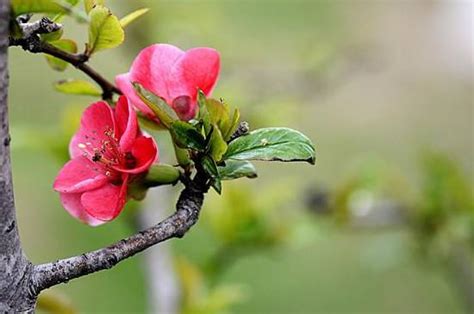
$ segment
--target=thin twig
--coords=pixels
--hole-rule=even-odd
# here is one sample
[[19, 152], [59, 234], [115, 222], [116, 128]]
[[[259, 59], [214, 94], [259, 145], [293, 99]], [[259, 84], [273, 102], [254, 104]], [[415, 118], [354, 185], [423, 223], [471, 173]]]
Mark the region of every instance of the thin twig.
[[41, 40], [39, 34], [48, 33], [59, 30], [62, 26], [46, 18], [42, 18], [41, 20], [31, 23], [22, 23], [18, 22], [23, 35], [21, 38], [10, 38], [9, 45], [12, 46], [20, 46], [26, 51], [33, 53], [42, 53], [47, 54], [67, 62], [83, 72], [98, 84], [102, 90], [102, 98], [105, 100], [111, 100], [114, 93], [120, 95], [121, 91], [113, 84], [87, 64], [89, 57], [84, 54], [73, 54], [60, 49], [47, 42]]
[[99, 271], [111, 268], [120, 262], [154, 245], [174, 237], [181, 237], [197, 222], [204, 197], [204, 193], [207, 192], [207, 175], [198, 173], [190, 186], [187, 186], [181, 193], [177, 203], [175, 213], [156, 225], [107, 247], [77, 256], [50, 263], [35, 266], [31, 277], [30, 284], [31, 294], [36, 295], [43, 290], [58, 284], [65, 283], [72, 279], [77, 278]]

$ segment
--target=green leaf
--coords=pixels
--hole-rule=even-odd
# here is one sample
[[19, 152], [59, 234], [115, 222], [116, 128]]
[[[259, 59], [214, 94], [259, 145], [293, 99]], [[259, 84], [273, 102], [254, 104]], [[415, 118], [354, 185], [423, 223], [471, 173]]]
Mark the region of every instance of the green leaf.
[[176, 143], [173, 142], [173, 145], [175, 153], [176, 159], [179, 165], [185, 169], [187, 169], [191, 164], [192, 166], [192, 161], [189, 155], [189, 153], [187, 149], [185, 149], [178, 147]]
[[123, 28], [124, 28], [137, 19], [149, 11], [149, 9], [147, 8], [141, 8], [143, 9], [139, 9], [130, 13], [121, 19], [120, 18], [120, 23], [122, 27]]
[[103, 0], [84, 0], [84, 8], [87, 14], [92, 10], [94, 6], [99, 5], [105, 6], [105, 1]]
[[142, 127], [152, 130], [159, 131], [167, 130], [167, 128], [161, 124], [155, 123], [157, 122], [150, 119], [146, 116], [139, 112], [137, 112], [137, 117], [139, 122]]
[[[61, 39], [54, 41], [52, 41], [49, 43], [57, 48], [70, 53], [77, 53], [77, 45], [73, 40], [67, 39]], [[67, 62], [55, 57], [54, 57], [50, 55], [45, 55], [46, 58], [48, 63], [54, 70], [59, 71], [63, 71], [67, 68], [68, 64]]]
[[231, 120], [230, 121], [229, 126], [227, 130], [223, 136], [225, 141], [228, 141], [236, 130], [238, 128], [240, 116], [240, 112], [238, 108], [235, 108], [234, 113]]
[[136, 82], [132, 83], [137, 94], [140, 98], [153, 112], [164, 125], [169, 129], [171, 125], [174, 121], [180, 120], [176, 113], [163, 99], [144, 88], [142, 85]]
[[198, 96], [199, 116], [198, 114], [199, 119], [203, 121], [203, 124], [206, 136], [208, 135], [211, 130], [211, 121], [210, 114], [207, 107], [207, 102], [206, 97], [202, 90], [198, 90]]
[[218, 194], [221, 194], [222, 188], [219, 172], [217, 168], [217, 166], [215, 162], [212, 158], [208, 156], [204, 156], [202, 160], [202, 166], [207, 175], [211, 178], [211, 186], [215, 189]]
[[225, 166], [218, 167], [218, 169], [221, 180], [230, 180], [237, 179], [242, 177], [253, 178], [257, 178], [257, 173], [256, 169], [253, 164], [247, 161], [231, 160], [225, 161]]
[[266, 128], [253, 131], [246, 135], [238, 138], [231, 142], [223, 159], [249, 160], [282, 161], [289, 162], [292, 161], [304, 161], [315, 164], [315, 150], [311, 141], [304, 135], [298, 131], [287, 128]]
[[90, 22], [89, 27], [89, 37], [87, 50], [87, 54], [89, 55], [95, 52], [106, 49], [113, 48], [121, 44], [124, 40], [124, 32], [117, 17], [111, 13], [109, 9], [101, 5], [95, 5], [89, 13]]
[[42, 41], [51, 42], [53, 42], [58, 40], [62, 37], [64, 30], [63, 32], [63, 28], [60, 28], [60, 29], [54, 32], [40, 35]]
[[65, 7], [61, 5], [56, 1], [51, 0], [11, 0], [11, 5], [14, 16], [16, 16], [28, 13], [66, 13], [67, 11]]
[[229, 111], [228, 106], [227, 106], [221, 102], [215, 99], [210, 98], [208, 99], [207, 99], [206, 103], [210, 118], [212, 124], [223, 124], [228, 123], [229, 117]]
[[174, 141], [180, 148], [184, 148], [193, 149], [199, 151], [204, 151], [206, 147], [206, 142], [204, 138], [201, 133], [196, 130], [192, 125], [186, 122], [178, 120], [172, 123], [170, 130], [172, 137]]
[[214, 160], [219, 161], [221, 160], [223, 156], [227, 149], [227, 144], [225, 140], [223, 138], [221, 132], [218, 127], [214, 124], [212, 131], [209, 143], [209, 150], [211, 155]]
[[65, 80], [57, 82], [54, 86], [56, 90], [63, 93], [69, 94], [84, 95], [95, 96], [99, 96], [103, 93], [95, 85], [90, 82], [81, 80]]

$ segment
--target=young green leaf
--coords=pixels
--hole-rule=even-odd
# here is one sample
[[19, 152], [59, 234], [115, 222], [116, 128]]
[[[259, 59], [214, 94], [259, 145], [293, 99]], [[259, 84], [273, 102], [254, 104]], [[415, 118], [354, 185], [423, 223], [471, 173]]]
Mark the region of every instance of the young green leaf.
[[298, 131], [287, 128], [266, 128], [256, 130], [236, 139], [229, 144], [228, 149], [223, 159], [248, 160], [281, 161], [289, 162], [292, 161], [304, 161], [315, 164], [315, 150], [311, 141], [304, 135]]
[[221, 194], [222, 188], [220, 176], [215, 162], [212, 158], [208, 156], [204, 156], [202, 160], [202, 164], [201, 164], [204, 170], [211, 179], [211, 184], [218, 194]]
[[[70, 53], [76, 53], [77, 51], [77, 47], [76, 43], [72, 40], [68, 39], [61, 39], [53, 41], [49, 43], [57, 48]], [[50, 55], [45, 55], [48, 63], [54, 70], [59, 71], [63, 71], [67, 68], [68, 64], [68, 63], [58, 58], [54, 57]]]
[[218, 169], [221, 180], [230, 180], [237, 179], [242, 177], [253, 178], [257, 178], [257, 173], [256, 169], [253, 164], [247, 161], [233, 160], [228, 160], [225, 162], [225, 166], [219, 166]]
[[191, 164], [192, 166], [192, 161], [189, 155], [189, 153], [187, 149], [185, 149], [178, 147], [176, 143], [173, 142], [173, 145], [175, 153], [176, 159], [179, 165], [185, 169], [187, 169]]
[[199, 113], [198, 118], [203, 121], [204, 130], [207, 137], [211, 129], [211, 121], [210, 114], [207, 107], [207, 102], [205, 94], [200, 89], [198, 92], [198, 99]]
[[181, 148], [193, 149], [199, 151], [204, 151], [206, 147], [206, 142], [204, 138], [201, 133], [196, 130], [192, 125], [186, 122], [177, 120], [179, 121], [172, 122], [170, 130], [172, 137], [175, 143]]
[[89, 55], [95, 52], [106, 49], [113, 48], [121, 44], [124, 40], [124, 32], [117, 17], [111, 13], [109, 9], [100, 5], [95, 5], [89, 13], [90, 22], [89, 27], [89, 37], [87, 50], [87, 54]]
[[105, 6], [105, 1], [103, 0], [84, 0], [84, 8], [87, 14], [92, 10], [94, 6], [99, 5]]
[[228, 141], [236, 130], [238, 128], [240, 116], [240, 112], [238, 108], [235, 108], [234, 113], [231, 120], [230, 121], [229, 126], [227, 130], [223, 136], [225, 141]]
[[103, 93], [95, 85], [90, 82], [81, 80], [63, 80], [63, 81], [56, 82], [54, 86], [57, 91], [68, 94], [84, 95], [95, 96], [99, 96]]
[[141, 8], [143, 9], [139, 9], [130, 13], [121, 19], [120, 20], [121, 27], [124, 28], [137, 19], [149, 11], [149, 9], [147, 8]]
[[142, 85], [136, 82], [132, 83], [137, 94], [140, 98], [153, 112], [164, 125], [169, 129], [171, 125], [174, 121], [180, 120], [176, 113], [163, 99], [144, 88]]
[[209, 150], [210, 154], [214, 160], [219, 161], [221, 160], [223, 156], [227, 149], [227, 144], [225, 140], [223, 138], [221, 132], [215, 124], [212, 129], [211, 138], [210, 136], [209, 145]]
[[55, 0], [11, 0], [11, 4], [13, 15], [16, 16], [28, 13], [66, 13], [67, 11], [65, 7], [61, 5]]
[[42, 41], [50, 42], [50, 43], [58, 40], [61, 38], [64, 32], [63, 28], [60, 28], [60, 29], [54, 32], [43, 34], [40, 35]]

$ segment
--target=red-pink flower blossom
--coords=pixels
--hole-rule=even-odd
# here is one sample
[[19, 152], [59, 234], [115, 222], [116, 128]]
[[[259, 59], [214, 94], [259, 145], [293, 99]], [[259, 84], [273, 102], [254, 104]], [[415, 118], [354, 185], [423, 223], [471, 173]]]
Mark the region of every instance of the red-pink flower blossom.
[[154, 44], [142, 50], [134, 61], [129, 72], [116, 76], [116, 83], [123, 93], [136, 108], [152, 119], [157, 120], [153, 112], [140, 100], [131, 84], [136, 81], [155, 94], [163, 98], [177, 113], [182, 120], [190, 120], [195, 116], [197, 104], [196, 104], [198, 89], [202, 90], [206, 95], [210, 95], [216, 83], [220, 68], [220, 56], [216, 50], [209, 48], [194, 48], [185, 52], [174, 46], [166, 44]]
[[71, 159], [60, 171], [54, 183], [54, 189], [59, 192], [61, 201], [65, 209], [73, 216], [90, 225], [98, 225], [111, 220], [118, 216], [126, 202], [128, 184], [138, 176], [146, 172], [158, 156], [158, 150], [154, 139], [146, 136], [141, 133], [138, 125], [136, 113], [125, 97], [121, 96], [114, 110], [104, 101], [97, 102], [89, 106], [82, 115], [80, 128], [71, 140], [69, 147]]

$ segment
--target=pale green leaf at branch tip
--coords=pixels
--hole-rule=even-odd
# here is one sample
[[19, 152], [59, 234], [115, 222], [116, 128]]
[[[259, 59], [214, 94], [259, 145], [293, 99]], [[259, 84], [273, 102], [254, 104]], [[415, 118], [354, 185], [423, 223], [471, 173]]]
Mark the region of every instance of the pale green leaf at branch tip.
[[281, 161], [287, 162], [298, 161], [305, 161], [312, 164], [315, 164], [315, 149], [308, 137], [295, 130], [287, 128], [266, 128], [253, 131], [246, 135], [238, 138], [231, 142], [223, 159], [246, 160]]
[[240, 178], [244, 177], [251, 178], [257, 178], [257, 172], [255, 166], [251, 163], [247, 161], [233, 160], [228, 160], [225, 162], [225, 166], [219, 166], [218, 169], [221, 180], [231, 180]]
[[93, 83], [87, 81], [79, 80], [65, 80], [57, 82], [54, 86], [56, 90], [63, 93], [70, 94], [82, 95], [95, 96], [99, 96], [102, 94], [101, 90], [96, 87]]
[[99, 5], [105, 5], [105, 1], [103, 0], [84, 0], [84, 8], [87, 14], [91, 11], [94, 6]]
[[142, 85], [134, 81], [132, 84], [137, 94], [140, 98], [152, 111], [166, 128], [170, 128], [173, 122], [179, 120], [179, 118], [176, 113], [163, 99], [144, 88]]
[[[70, 53], [77, 53], [77, 45], [73, 40], [67, 39], [59, 39], [54, 41], [50, 41], [49, 43], [57, 48]], [[67, 68], [68, 64], [67, 62], [60, 59], [52, 56], [50, 55], [45, 55], [49, 65], [55, 70], [58, 71], [63, 71]]]
[[95, 5], [89, 13], [90, 22], [89, 27], [89, 38], [87, 48], [87, 54], [91, 54], [106, 49], [113, 48], [121, 44], [124, 40], [125, 35], [122, 27], [117, 17], [111, 13], [109, 9], [101, 5]]
[[11, 5], [14, 16], [17, 16], [28, 13], [50, 13], [54, 14], [65, 13], [67, 12], [66, 8], [57, 1], [53, 0], [11, 0]]
[[120, 20], [120, 25], [121, 23], [122, 28], [124, 28], [134, 21], [148, 12], [150, 10], [147, 8], [141, 8], [143, 9], [139, 9], [128, 14]]

